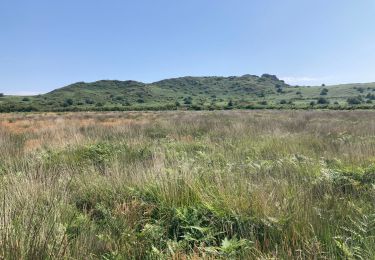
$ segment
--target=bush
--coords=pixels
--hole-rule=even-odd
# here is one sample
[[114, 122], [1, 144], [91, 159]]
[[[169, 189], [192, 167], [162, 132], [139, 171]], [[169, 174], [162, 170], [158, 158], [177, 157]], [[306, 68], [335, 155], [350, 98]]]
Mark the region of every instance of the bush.
[[202, 107], [198, 105], [192, 105], [191, 108], [192, 109], [197, 111], [202, 110]]
[[192, 99], [189, 95], [188, 97], [185, 97], [184, 100], [184, 104], [188, 105], [192, 104]]
[[362, 103], [362, 99], [359, 97], [350, 97], [347, 99], [347, 103], [351, 105], [357, 105]]
[[327, 95], [328, 91], [328, 89], [327, 88], [323, 88], [320, 93], [320, 95]]
[[64, 107], [67, 107], [73, 105], [73, 100], [70, 98], [69, 98], [65, 100], [63, 104]]
[[355, 88], [358, 92], [362, 93], [366, 90], [362, 87], [355, 87]]
[[329, 100], [328, 100], [325, 98], [322, 97], [317, 100], [317, 104], [322, 104], [320, 105], [325, 104], [329, 104], [330, 103]]
[[95, 101], [89, 98], [85, 98], [85, 103], [88, 104], [94, 104], [95, 102]]
[[284, 100], [282, 100], [278, 103], [282, 104], [286, 104], [287, 102], [287, 101], [283, 99]]

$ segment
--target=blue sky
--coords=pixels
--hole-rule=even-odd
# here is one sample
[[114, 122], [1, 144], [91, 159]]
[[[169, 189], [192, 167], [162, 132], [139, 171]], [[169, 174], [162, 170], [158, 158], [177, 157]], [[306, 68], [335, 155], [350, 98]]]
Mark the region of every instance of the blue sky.
[[309, 85], [375, 81], [375, 0], [173, 0], [66, 0], [62, 1], [40, 0], [0, 0], [0, 92], [15, 94], [42, 93], [78, 81], [93, 81], [102, 79], [135, 80], [150, 82], [166, 78], [190, 75], [233, 75], [270, 73], [275, 74], [293, 84]]

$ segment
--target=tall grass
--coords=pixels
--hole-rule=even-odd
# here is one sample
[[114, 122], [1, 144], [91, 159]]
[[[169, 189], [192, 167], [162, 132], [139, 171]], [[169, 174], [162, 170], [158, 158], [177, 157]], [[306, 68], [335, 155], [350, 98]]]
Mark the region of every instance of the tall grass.
[[372, 259], [375, 253], [375, 111], [222, 111], [218, 112], [157, 112], [33, 114], [0, 114], [0, 258], [9, 259], [97, 259], [158, 259], [162, 258], [183, 259], [211, 258], [218, 259], [238, 258], [245, 259], [263, 258], [326, 259]]

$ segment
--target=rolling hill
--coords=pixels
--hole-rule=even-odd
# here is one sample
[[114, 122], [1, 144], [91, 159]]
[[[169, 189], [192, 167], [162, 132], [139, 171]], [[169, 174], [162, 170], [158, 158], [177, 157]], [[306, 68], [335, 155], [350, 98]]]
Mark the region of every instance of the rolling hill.
[[32, 96], [0, 96], [0, 112], [31, 111], [63, 111], [130, 110], [157, 110], [190, 109], [196, 110], [209, 109], [221, 109], [244, 108], [250, 109], [259, 108], [293, 108], [297, 109], [316, 108], [348, 109], [355, 108], [375, 108], [372, 103], [375, 98], [375, 83], [361, 84], [351, 84], [331, 86], [291, 86], [280, 80], [275, 75], [265, 74], [261, 76], [248, 75], [227, 77], [185, 77], [168, 79], [148, 84], [134, 81], [103, 80], [90, 83], [78, 82], [42, 95]]

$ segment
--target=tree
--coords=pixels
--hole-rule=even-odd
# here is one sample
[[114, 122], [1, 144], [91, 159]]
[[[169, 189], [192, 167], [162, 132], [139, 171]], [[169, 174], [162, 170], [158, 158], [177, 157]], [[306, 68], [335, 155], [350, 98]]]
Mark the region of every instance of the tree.
[[4, 97], [4, 94], [2, 93], [0, 93], [0, 97]]
[[228, 105], [228, 107], [233, 107], [233, 101], [231, 100], [229, 100]]

